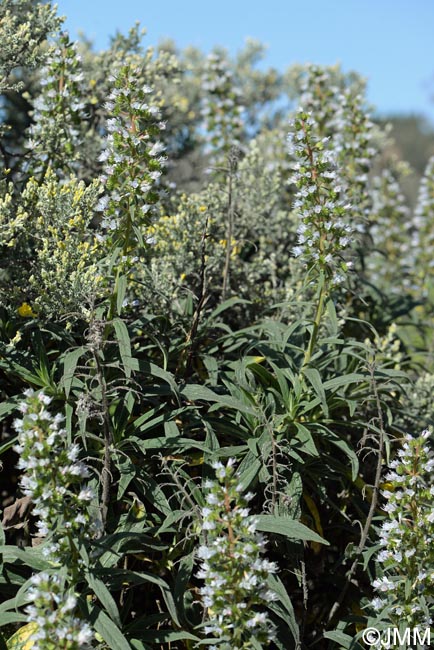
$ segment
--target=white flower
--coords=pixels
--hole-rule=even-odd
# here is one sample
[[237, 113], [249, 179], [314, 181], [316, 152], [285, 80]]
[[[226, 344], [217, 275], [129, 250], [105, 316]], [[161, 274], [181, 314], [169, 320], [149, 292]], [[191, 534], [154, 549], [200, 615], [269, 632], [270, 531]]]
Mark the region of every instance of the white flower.
[[76, 638], [79, 645], [83, 645], [88, 644], [90, 643], [93, 637], [93, 633], [90, 627], [86, 624], [81, 624], [81, 628], [78, 633]]
[[[252, 611], [252, 604], [258, 606], [277, 597], [266, 588], [266, 577], [277, 570], [276, 565], [260, 556], [264, 548], [263, 535], [256, 533], [257, 520], [253, 517], [246, 523], [250, 511], [246, 506], [247, 501], [254, 497], [250, 493], [247, 500], [242, 494], [243, 490], [235, 475], [234, 461], [230, 460], [225, 467], [219, 460], [213, 465], [219, 482], [207, 481], [206, 487], [209, 491], [205, 498], [207, 505], [201, 510], [205, 516], [201, 527], [206, 533], [206, 544], [202, 544], [196, 553], [202, 562], [197, 577], [205, 582], [200, 590], [204, 607], [208, 609], [209, 624], [205, 628], [206, 634], [219, 635], [225, 634], [228, 639], [234, 638], [235, 630], [245, 630], [242, 634], [259, 635], [265, 640], [271, 625], [265, 612]], [[228, 535], [229, 528], [235, 537], [231, 540]], [[238, 594], [235, 601], [230, 598], [232, 593]], [[242, 578], [239, 577], [239, 566], [242, 566]], [[231, 648], [237, 648], [239, 644], [232, 644]]]
[[385, 576], [380, 579], [378, 579], [374, 580], [373, 584], [374, 588], [378, 590], [378, 591], [385, 592], [393, 590], [395, 588], [395, 584], [387, 577]]
[[62, 610], [63, 612], [67, 612], [72, 610], [76, 607], [77, 601], [77, 599], [71, 593], [67, 598], [65, 602], [62, 606]]
[[91, 488], [87, 487], [81, 490], [77, 497], [79, 501], [91, 501], [95, 496], [94, 492]]
[[384, 606], [384, 602], [381, 598], [377, 597], [375, 597], [371, 602], [371, 604], [374, 609], [378, 611], [379, 610]]

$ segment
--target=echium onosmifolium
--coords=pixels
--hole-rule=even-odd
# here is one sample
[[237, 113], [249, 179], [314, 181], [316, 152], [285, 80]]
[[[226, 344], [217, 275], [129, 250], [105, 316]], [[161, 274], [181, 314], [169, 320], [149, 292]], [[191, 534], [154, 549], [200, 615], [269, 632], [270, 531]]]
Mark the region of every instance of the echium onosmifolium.
[[34, 650], [57, 650], [60, 646], [66, 650], [86, 650], [93, 636], [90, 627], [73, 615], [77, 604], [74, 588], [82, 573], [82, 562], [79, 551], [81, 545], [100, 530], [100, 518], [89, 513], [90, 503], [96, 497], [85, 481], [90, 475], [87, 465], [79, 459], [80, 449], [78, 444], [68, 445], [66, 432], [61, 426], [64, 419], [61, 413], [53, 416], [47, 408], [52, 399], [44, 393], [28, 389], [19, 407], [23, 417], [15, 419], [14, 426], [18, 434], [18, 443], [13, 449], [20, 455], [18, 468], [24, 471], [21, 481], [21, 490], [34, 502], [33, 512], [39, 519], [37, 525], [40, 536], [49, 537], [49, 544], [44, 545], [43, 553], [54, 567], [53, 572], [36, 574], [31, 579], [32, 586], [27, 595], [30, 602], [26, 610], [29, 622], [35, 626], [32, 638]]
[[81, 449], [77, 443], [67, 445], [66, 431], [61, 427], [65, 417], [59, 413], [53, 416], [47, 408], [52, 399], [42, 392], [36, 393], [31, 388], [25, 392], [26, 399], [19, 406], [23, 416], [14, 420], [14, 427], [18, 434], [18, 444], [13, 448], [19, 455], [18, 468], [24, 472], [21, 478], [21, 488], [24, 494], [30, 497], [34, 505], [33, 512], [38, 518], [37, 526], [40, 536], [51, 536], [51, 544], [45, 547], [43, 552], [51, 561], [76, 568], [81, 562], [72, 551], [72, 546], [77, 547], [100, 530], [100, 520], [96, 512], [93, 516], [89, 512], [89, 505], [95, 498], [94, 491], [85, 483], [90, 475], [89, 467], [79, 459]]
[[375, 144], [375, 129], [365, 106], [365, 97], [360, 93], [355, 93], [352, 87], [345, 90], [339, 95], [338, 108], [331, 123], [335, 131], [332, 137], [332, 146], [337, 155], [341, 178], [345, 184], [345, 192], [352, 205], [353, 220], [357, 220], [356, 227], [358, 231], [366, 231], [366, 221], [371, 205], [369, 186], [369, 173], [378, 150]]
[[[399, 170], [384, 169], [379, 175], [374, 178], [371, 191], [372, 203], [369, 232], [372, 242], [373, 251], [366, 257], [365, 266], [368, 272], [370, 281], [383, 290], [400, 292], [403, 285], [408, 287], [413, 281], [414, 259], [414, 251], [412, 245], [412, 226], [409, 208], [406, 203], [406, 199], [399, 184]], [[387, 256], [388, 263], [384, 265], [384, 260]]]
[[93, 632], [88, 624], [74, 615], [77, 604], [77, 598], [71, 589], [66, 591], [60, 575], [43, 572], [32, 576], [30, 588], [27, 595], [31, 603], [25, 610], [28, 616], [29, 623], [33, 624], [35, 628], [30, 638], [32, 650], [80, 650], [90, 650], [93, 637]]
[[291, 124], [293, 130], [288, 136], [290, 152], [297, 160], [293, 164], [294, 173], [291, 180], [297, 187], [296, 195], [293, 207], [302, 220], [298, 228], [298, 244], [293, 250], [294, 255], [302, 259], [309, 269], [316, 267], [323, 271], [328, 281], [336, 285], [340, 283], [350, 264], [343, 257], [344, 252], [350, 248], [353, 232], [350, 222], [352, 206], [345, 201], [344, 190], [339, 180], [338, 169], [334, 153], [325, 146], [329, 139], [316, 137], [316, 122], [311, 114], [300, 108]]
[[106, 110], [111, 117], [106, 122], [107, 134], [105, 148], [98, 159], [104, 164], [102, 180], [105, 186], [106, 192], [100, 200], [97, 209], [103, 213], [102, 226], [122, 247], [125, 255], [141, 238], [146, 239], [146, 233], [141, 230], [150, 224], [162, 191], [160, 180], [166, 160], [164, 155], [165, 145], [160, 139], [165, 126], [151, 88], [143, 82], [140, 70], [125, 65], [113, 79], [113, 88], [105, 105]]
[[332, 124], [336, 114], [339, 109], [339, 96], [341, 92], [342, 84], [343, 79], [339, 79], [338, 69], [314, 64], [308, 64], [303, 71], [300, 87], [300, 105], [303, 106], [304, 111], [310, 113], [315, 116], [316, 127], [318, 136], [330, 136], [332, 132]]
[[370, 602], [373, 609], [379, 613], [383, 612], [382, 620], [386, 618], [394, 625], [398, 626], [403, 620], [409, 628], [428, 626], [432, 624], [431, 614], [434, 602], [434, 458], [431, 450], [427, 443], [431, 433], [426, 429], [421, 435], [414, 437], [407, 434], [395, 458], [389, 465], [390, 470], [385, 477], [385, 486], [381, 493], [385, 501], [383, 507], [386, 517], [380, 531], [380, 543], [382, 550], [376, 555], [376, 562], [381, 565], [381, 575], [372, 583], [378, 595]]
[[426, 220], [433, 216], [434, 212], [434, 155], [429, 160], [420, 185], [417, 204], [415, 210], [415, 215], [416, 219], [415, 225], [419, 227], [426, 226]]
[[210, 135], [210, 140], [213, 147], [226, 153], [234, 146], [240, 146], [243, 123], [241, 115], [243, 108], [241, 101], [241, 92], [237, 86], [228, 62], [222, 55], [214, 52], [208, 55], [203, 75], [202, 88], [204, 92], [202, 115], [206, 121], [207, 131]]
[[368, 175], [377, 151], [375, 144], [375, 129], [368, 113], [364, 94], [365, 84], [361, 78], [343, 74], [337, 66], [332, 67], [313, 65], [307, 66], [302, 79], [300, 104], [306, 112], [310, 112], [315, 119], [315, 135], [319, 138], [330, 137], [329, 149], [334, 151], [339, 169], [339, 179], [347, 197], [352, 202], [352, 217], [353, 227], [361, 232], [365, 230], [365, 220], [370, 208]]
[[77, 50], [77, 45], [69, 40], [68, 34], [61, 34], [58, 42], [49, 55], [46, 65], [41, 71], [41, 92], [33, 102], [33, 122], [28, 131], [27, 147], [31, 150], [31, 170], [33, 174], [45, 171], [47, 166], [52, 164], [58, 174], [61, 169], [65, 171], [77, 170], [83, 136], [82, 127], [85, 123], [85, 101], [86, 91], [83, 84], [84, 75], [81, 66], [81, 57]]
[[426, 293], [427, 291], [426, 281], [433, 278], [434, 272], [434, 260], [431, 252], [434, 244], [434, 157], [433, 155], [428, 162], [424, 175], [420, 183], [418, 198], [414, 214], [412, 228], [412, 247], [415, 260], [416, 271]]
[[200, 590], [203, 605], [206, 610], [205, 634], [221, 640], [218, 646], [219, 650], [247, 650], [253, 647], [252, 639], [267, 645], [273, 636], [274, 628], [263, 608], [269, 602], [277, 598], [267, 585], [267, 577], [277, 571], [276, 564], [262, 557], [265, 549], [265, 539], [256, 529], [257, 522], [246, 506], [254, 494], [243, 494], [243, 489], [235, 472], [233, 459], [229, 459], [225, 467], [220, 461], [213, 464], [218, 481], [207, 480], [204, 484], [206, 495], [206, 504], [202, 509], [203, 542], [196, 553], [202, 562], [197, 577], [204, 581], [204, 585]]
[[[338, 107], [331, 122], [333, 128], [335, 132], [333, 138], [334, 149], [343, 164], [351, 162], [351, 171], [354, 181], [365, 185], [368, 179], [367, 174], [371, 166], [373, 157], [377, 154], [377, 147], [372, 142], [374, 135], [374, 125], [364, 105], [365, 99], [361, 94], [355, 94], [351, 89], [347, 89], [339, 95]], [[343, 170], [348, 174], [348, 169]]]

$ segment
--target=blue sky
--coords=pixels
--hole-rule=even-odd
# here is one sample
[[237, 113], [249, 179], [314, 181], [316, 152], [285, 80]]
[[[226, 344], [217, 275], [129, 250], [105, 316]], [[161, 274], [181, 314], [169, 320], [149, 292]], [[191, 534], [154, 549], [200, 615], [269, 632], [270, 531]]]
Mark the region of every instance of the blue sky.
[[434, 124], [434, 0], [330, 0], [63, 0], [57, 0], [59, 14], [67, 16], [66, 26], [74, 39], [80, 29], [93, 40], [97, 49], [106, 48], [109, 36], [117, 30], [125, 32], [137, 21], [148, 30], [144, 43], [155, 46], [162, 38], [171, 37], [180, 46], [194, 45], [208, 52], [215, 44], [225, 46], [232, 54], [242, 47], [247, 37], [254, 37], [267, 45], [266, 64], [282, 70], [293, 63], [341, 64], [345, 70], [355, 70], [368, 79], [368, 99], [376, 106], [379, 113], [415, 112], [424, 114]]

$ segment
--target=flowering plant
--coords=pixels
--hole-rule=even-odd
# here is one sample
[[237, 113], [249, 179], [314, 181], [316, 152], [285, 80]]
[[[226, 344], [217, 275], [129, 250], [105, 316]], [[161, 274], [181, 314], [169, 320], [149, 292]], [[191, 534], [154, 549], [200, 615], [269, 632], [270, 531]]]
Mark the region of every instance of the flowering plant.
[[262, 608], [277, 597], [267, 586], [267, 577], [278, 570], [275, 563], [261, 557], [265, 550], [265, 539], [256, 529], [256, 521], [246, 504], [255, 496], [251, 493], [243, 494], [243, 488], [235, 471], [234, 460], [230, 458], [225, 467], [220, 461], [213, 464], [216, 473], [217, 481], [206, 480], [204, 485], [206, 505], [202, 509], [204, 542], [199, 548], [197, 554], [201, 561], [201, 569], [196, 576], [204, 581], [204, 585], [200, 590], [207, 620], [204, 628], [205, 634], [214, 636], [220, 650], [247, 650], [254, 647], [252, 639], [267, 645], [273, 638], [273, 628], [268, 615]]
[[99, 530], [99, 518], [90, 515], [88, 505], [96, 497], [85, 481], [91, 474], [84, 461], [79, 460], [80, 448], [78, 444], [68, 445], [65, 430], [60, 427], [64, 419], [60, 413], [53, 417], [46, 407], [50, 404], [51, 398], [42, 392], [36, 393], [30, 388], [20, 406], [23, 417], [14, 421], [15, 428], [18, 433], [18, 443], [14, 449], [20, 455], [18, 467], [25, 472], [21, 479], [21, 489], [26, 496], [31, 498], [33, 505], [33, 514], [38, 517], [37, 526], [39, 536], [50, 539], [44, 544], [43, 553], [54, 567], [62, 567], [61, 573], [40, 573], [32, 576], [28, 597], [32, 604], [27, 607], [26, 612], [30, 623], [36, 623], [36, 629], [32, 636], [34, 650], [56, 650], [61, 642], [66, 650], [85, 650], [93, 636], [91, 628], [74, 616], [77, 600], [73, 591], [81, 573], [80, 546]]
[[[34, 628], [33, 645], [45, 650], [64, 646], [70, 650], [103, 643], [109, 650], [190, 650], [196, 646], [289, 650], [338, 642], [355, 633], [354, 616], [377, 589], [380, 620], [427, 622], [432, 601], [432, 488], [428, 442], [406, 440], [384, 495], [389, 521], [381, 531], [383, 549], [371, 575], [382, 464], [390, 442], [415, 420], [432, 420], [432, 287], [433, 161], [429, 164], [413, 214], [408, 198], [402, 162], [395, 161], [387, 130], [370, 118], [362, 79], [337, 67], [293, 66], [287, 72], [254, 68], [263, 48], [251, 42], [235, 57], [217, 47], [208, 58], [194, 48], [179, 51], [172, 42], [144, 49], [139, 28], [116, 36], [106, 51], [94, 52], [89, 42], [72, 43], [49, 4], [30, 0], [5, 0], [0, 3], [0, 407], [0, 449], [4, 530], [0, 527], [0, 628], [17, 635], [24, 621]], [[372, 485], [372, 466], [359, 447], [378, 455]], [[261, 532], [270, 536], [270, 561]], [[214, 465], [214, 482], [210, 459], [235, 459]], [[22, 505], [33, 503], [33, 519]], [[349, 572], [345, 562], [356, 548]]]
[[376, 556], [376, 562], [381, 575], [372, 583], [378, 595], [370, 603], [377, 612], [380, 620], [385, 620], [398, 627], [404, 622], [407, 627], [426, 627], [432, 624], [432, 607], [434, 603], [434, 554], [433, 550], [434, 530], [434, 482], [432, 476], [434, 465], [434, 458], [429, 443], [431, 433], [427, 430], [418, 436], [406, 435], [395, 459], [389, 463], [390, 470], [385, 477], [386, 483], [382, 493], [385, 503], [383, 507], [386, 517], [380, 531], [380, 544], [382, 549]]

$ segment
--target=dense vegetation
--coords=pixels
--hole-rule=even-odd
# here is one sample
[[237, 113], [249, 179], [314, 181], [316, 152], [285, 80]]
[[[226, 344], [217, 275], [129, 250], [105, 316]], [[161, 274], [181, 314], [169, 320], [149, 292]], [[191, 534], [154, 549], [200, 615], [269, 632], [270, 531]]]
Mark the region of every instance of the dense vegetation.
[[430, 160], [416, 192], [408, 185], [409, 169], [387, 128], [370, 117], [361, 78], [335, 67], [293, 66], [284, 73], [256, 67], [263, 49], [252, 41], [234, 60], [221, 48], [206, 56], [194, 49], [178, 51], [172, 43], [145, 49], [138, 28], [114, 38], [108, 51], [94, 52], [88, 43], [71, 43], [51, 5], [28, 0], [3, 0], [0, 10], [1, 173], [0, 188], [0, 448], [3, 519], [0, 535], [0, 648], [182, 650], [202, 647], [225, 649], [361, 648], [366, 628], [429, 628], [434, 599], [434, 489], [430, 426], [434, 424], [433, 388], [434, 158]]

